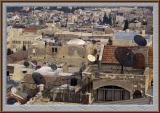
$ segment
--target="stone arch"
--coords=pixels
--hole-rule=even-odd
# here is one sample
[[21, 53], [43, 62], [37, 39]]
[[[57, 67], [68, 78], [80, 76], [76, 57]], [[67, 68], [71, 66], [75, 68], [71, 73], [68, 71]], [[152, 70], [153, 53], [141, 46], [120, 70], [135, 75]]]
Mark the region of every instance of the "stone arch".
[[96, 98], [95, 96], [96, 101], [116, 101], [125, 100], [129, 100], [131, 95], [130, 96], [130, 92], [127, 90], [121, 87], [114, 85], [115, 86], [108, 85], [110, 86], [105, 86], [101, 87], [96, 90]]
[[132, 84], [127, 80], [126, 80], [122, 82], [116, 81], [117, 80], [112, 80], [100, 79], [102, 80], [98, 80], [94, 82], [93, 83], [93, 89], [95, 90], [101, 87], [106, 86], [117, 86], [123, 88], [131, 93], [133, 90], [133, 86], [132, 88], [133, 84]]

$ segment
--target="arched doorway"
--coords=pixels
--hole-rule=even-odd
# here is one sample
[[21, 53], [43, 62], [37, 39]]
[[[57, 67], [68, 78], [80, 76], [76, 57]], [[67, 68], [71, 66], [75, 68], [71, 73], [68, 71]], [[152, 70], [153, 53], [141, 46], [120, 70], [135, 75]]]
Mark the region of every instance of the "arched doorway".
[[115, 101], [126, 100], [130, 99], [130, 92], [123, 88], [116, 86], [103, 86], [105, 87], [101, 87], [96, 90], [96, 94], [95, 99], [97, 101]]
[[142, 98], [142, 93], [138, 90], [136, 90], [133, 94], [133, 99], [140, 98]]

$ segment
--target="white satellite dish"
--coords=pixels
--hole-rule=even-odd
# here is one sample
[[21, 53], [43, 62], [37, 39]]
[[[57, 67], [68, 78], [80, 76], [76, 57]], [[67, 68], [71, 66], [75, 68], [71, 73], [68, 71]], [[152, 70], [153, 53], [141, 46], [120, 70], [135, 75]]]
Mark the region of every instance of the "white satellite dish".
[[94, 56], [90, 54], [87, 56], [87, 57], [90, 62], [95, 62], [96, 60], [95, 56]]
[[11, 91], [14, 95], [17, 91], [18, 90], [14, 87], [13, 88], [12, 86]]

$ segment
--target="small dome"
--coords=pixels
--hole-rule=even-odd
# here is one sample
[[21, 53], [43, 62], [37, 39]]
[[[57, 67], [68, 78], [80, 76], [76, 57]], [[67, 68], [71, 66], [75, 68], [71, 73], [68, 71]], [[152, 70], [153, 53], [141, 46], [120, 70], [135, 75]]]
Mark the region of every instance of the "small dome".
[[67, 44], [72, 45], [84, 45], [85, 43], [86, 42], [81, 39], [73, 39], [69, 41], [68, 40]]
[[52, 68], [48, 66], [45, 66], [41, 67], [41, 68], [36, 70], [35, 72], [37, 72], [41, 74], [45, 74], [44, 75], [49, 72], [52, 72]]

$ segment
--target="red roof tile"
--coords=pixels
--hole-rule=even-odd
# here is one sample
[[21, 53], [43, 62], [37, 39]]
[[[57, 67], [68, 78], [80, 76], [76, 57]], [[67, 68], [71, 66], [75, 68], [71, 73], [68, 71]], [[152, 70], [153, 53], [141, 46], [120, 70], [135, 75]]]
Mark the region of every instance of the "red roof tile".
[[114, 64], [118, 64], [119, 63], [115, 57], [115, 49], [118, 47], [114, 46], [112, 46], [108, 45], [104, 47], [102, 59], [102, 63]]

